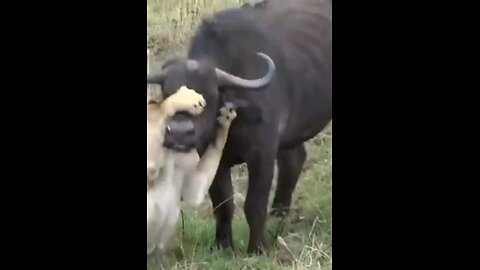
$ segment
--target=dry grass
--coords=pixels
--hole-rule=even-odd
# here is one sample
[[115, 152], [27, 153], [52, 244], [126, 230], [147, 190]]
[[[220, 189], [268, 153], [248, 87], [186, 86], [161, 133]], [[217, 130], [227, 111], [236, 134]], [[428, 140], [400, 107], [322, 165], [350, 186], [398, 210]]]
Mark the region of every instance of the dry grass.
[[156, 54], [164, 51], [182, 47], [186, 45], [188, 39], [196, 27], [202, 17], [206, 16], [221, 9], [228, 7], [236, 6], [246, 1], [243, 0], [169, 0], [147, 0], [147, 47], [152, 48]]

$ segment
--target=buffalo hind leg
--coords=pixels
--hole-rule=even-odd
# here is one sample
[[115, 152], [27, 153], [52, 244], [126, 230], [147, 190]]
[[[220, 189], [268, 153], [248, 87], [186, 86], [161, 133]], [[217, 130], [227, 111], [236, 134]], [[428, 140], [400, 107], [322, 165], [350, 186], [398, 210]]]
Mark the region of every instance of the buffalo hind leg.
[[216, 217], [216, 243], [217, 247], [225, 249], [234, 249], [232, 227], [232, 223], [234, 212], [234, 207], [233, 188], [231, 176], [231, 169], [220, 164], [216, 175], [209, 190], [215, 217]]
[[265, 235], [265, 228], [268, 211], [268, 202], [270, 187], [271, 189], [274, 173], [275, 155], [270, 155], [267, 153], [258, 153], [247, 162], [249, 172], [248, 191], [245, 203], [244, 209], [249, 227], [250, 231], [250, 237], [247, 252], [250, 254], [266, 253], [269, 248]]
[[282, 217], [288, 215], [291, 207], [293, 193], [296, 187], [304, 164], [307, 156], [304, 143], [298, 147], [287, 149], [281, 149], [277, 155], [278, 175], [277, 188], [272, 207], [272, 215], [279, 217]]

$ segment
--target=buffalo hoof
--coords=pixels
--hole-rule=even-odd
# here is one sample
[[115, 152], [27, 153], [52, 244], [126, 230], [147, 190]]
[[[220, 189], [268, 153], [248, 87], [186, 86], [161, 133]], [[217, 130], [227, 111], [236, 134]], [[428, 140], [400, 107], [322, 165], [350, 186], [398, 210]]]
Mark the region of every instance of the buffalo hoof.
[[217, 240], [216, 243], [217, 248], [225, 250], [233, 250], [235, 249], [234, 245], [232, 241], [227, 239], [219, 239], [221, 240]]
[[290, 212], [290, 209], [286, 208], [273, 208], [271, 212], [270, 213], [271, 216], [279, 218], [284, 218], [288, 216]]
[[266, 241], [262, 241], [261, 243], [250, 243], [248, 249], [247, 248], [247, 253], [250, 255], [259, 256], [264, 255], [268, 255], [269, 247], [269, 246]]
[[214, 251], [221, 251], [229, 253], [233, 253], [235, 248], [233, 247], [235, 246], [228, 241], [216, 241], [216, 243], [209, 249], [213, 252]]

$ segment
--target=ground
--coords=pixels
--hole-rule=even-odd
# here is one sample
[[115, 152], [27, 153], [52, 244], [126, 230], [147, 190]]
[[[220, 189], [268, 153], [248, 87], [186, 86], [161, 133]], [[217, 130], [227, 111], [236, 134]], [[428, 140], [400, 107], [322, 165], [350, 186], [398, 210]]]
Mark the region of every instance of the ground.
[[[332, 265], [332, 135], [330, 126], [321, 134], [308, 143], [308, 159], [295, 194], [292, 214], [285, 220], [270, 218], [267, 227], [269, 239], [273, 246], [270, 256], [248, 257], [246, 253], [249, 233], [243, 211], [247, 178], [246, 168], [242, 166], [235, 167], [233, 178], [235, 189], [236, 214], [234, 224], [234, 238], [236, 249], [233, 254], [210, 249], [213, 245], [215, 230], [215, 222], [213, 218], [211, 204], [208, 199], [199, 209], [187, 209], [184, 213], [184, 223], [180, 222], [177, 236], [176, 249], [169, 254], [164, 265], [160, 265], [152, 258], [147, 258], [147, 270], [154, 269], [190, 270], [203, 269], [207, 270], [276, 269], [331, 269]], [[164, 56], [168, 53], [181, 53], [199, 19], [203, 16], [225, 7], [237, 5], [246, 1], [230, 0], [147, 0], [147, 46], [151, 47], [156, 55]]]

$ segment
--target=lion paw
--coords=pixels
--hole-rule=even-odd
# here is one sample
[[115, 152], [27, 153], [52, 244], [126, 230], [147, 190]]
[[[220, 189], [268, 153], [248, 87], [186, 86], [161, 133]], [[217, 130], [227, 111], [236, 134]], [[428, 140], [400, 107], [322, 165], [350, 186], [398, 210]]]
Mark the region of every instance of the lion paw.
[[187, 112], [193, 115], [197, 115], [201, 113], [206, 106], [206, 102], [202, 95], [199, 94], [193, 90], [183, 86], [177, 92], [173, 94], [164, 101], [167, 111], [173, 114], [183, 111]]
[[237, 117], [237, 114], [233, 104], [229, 103], [226, 103], [220, 110], [220, 116], [218, 117], [218, 121], [221, 127], [224, 128], [229, 128], [234, 119]]

